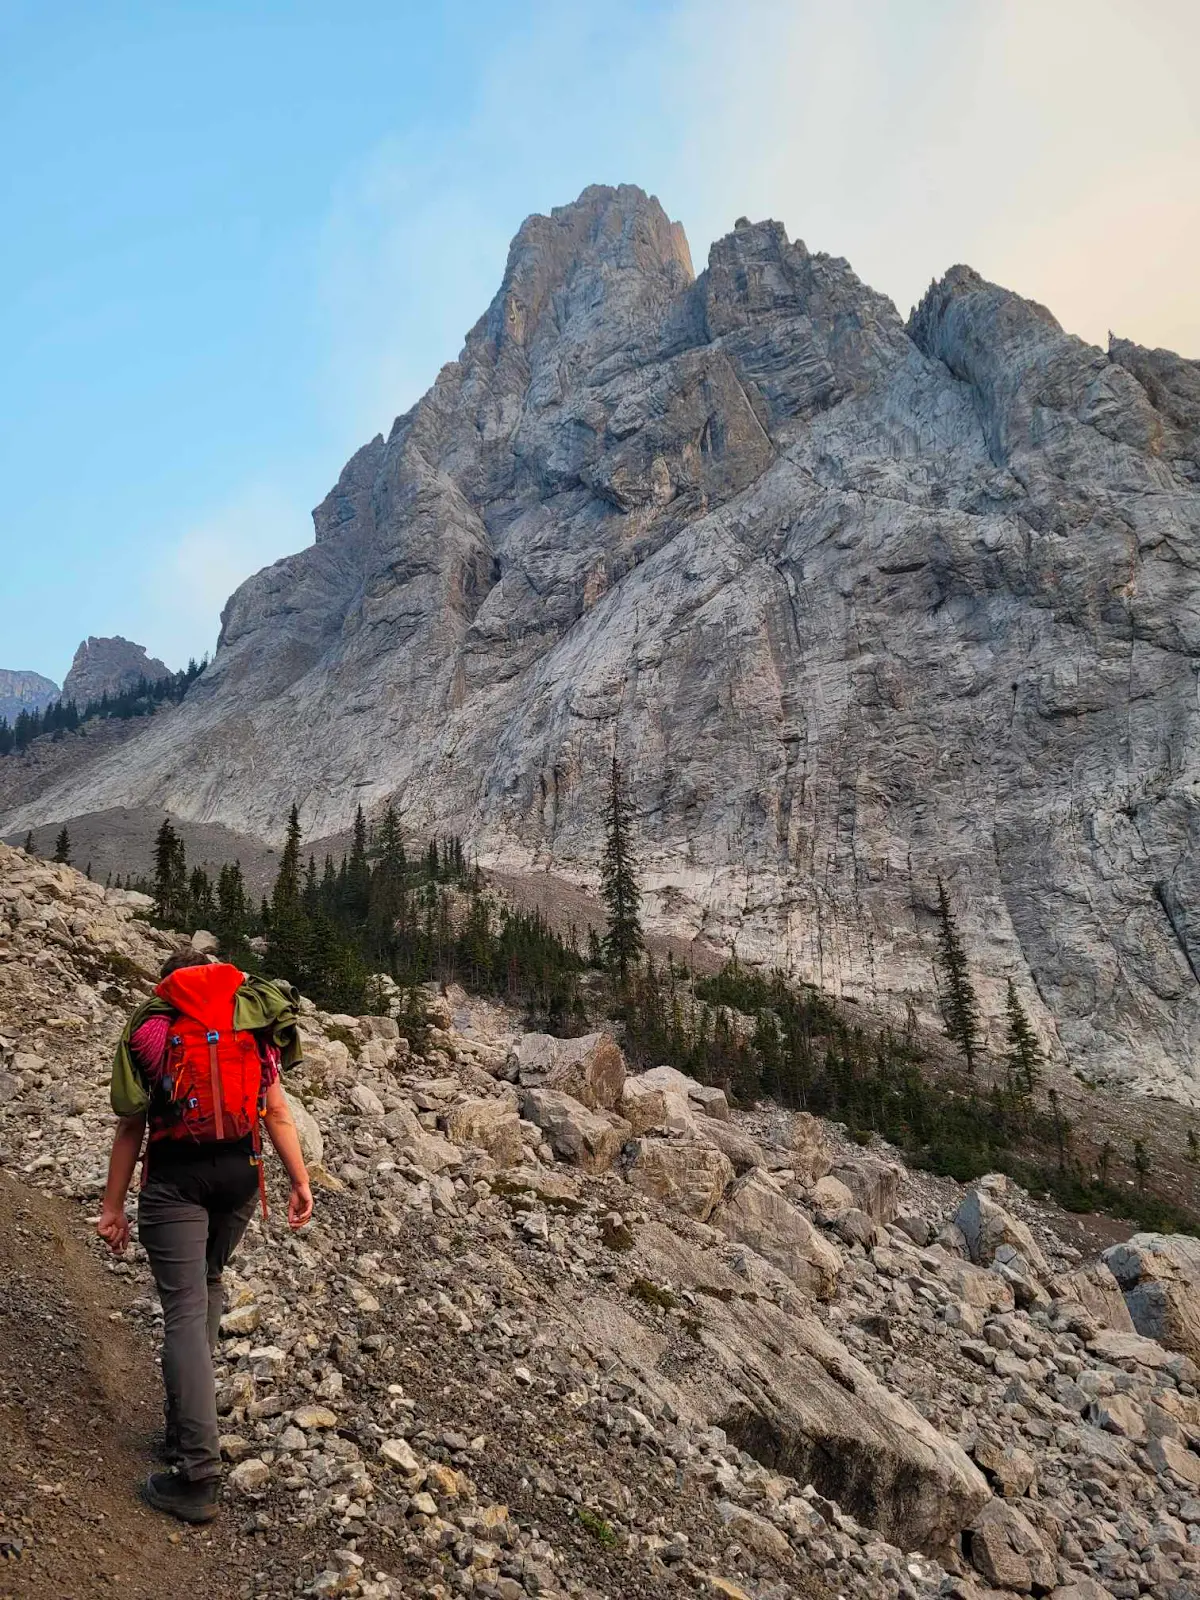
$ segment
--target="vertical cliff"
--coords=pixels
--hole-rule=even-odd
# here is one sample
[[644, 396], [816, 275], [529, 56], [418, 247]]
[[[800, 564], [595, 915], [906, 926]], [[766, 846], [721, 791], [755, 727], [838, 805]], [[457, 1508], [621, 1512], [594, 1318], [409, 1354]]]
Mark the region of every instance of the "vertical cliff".
[[683, 234], [641, 190], [597, 188], [519, 230], [498, 295], [421, 402], [354, 457], [315, 515], [315, 543], [250, 580], [228, 602], [217, 657], [181, 708], [4, 820], [5, 829], [111, 805], [161, 804], [182, 815], [275, 837], [293, 798], [314, 834], [392, 796], [413, 829], [452, 827], [478, 839], [486, 860], [595, 878], [603, 769], [616, 748], [630, 772], [652, 915], [902, 1015], [907, 1001], [932, 1006], [931, 889], [939, 871], [951, 886], [992, 1015], [1012, 974], [1051, 1044], [1084, 1072], [1200, 1100], [1200, 940], [1196, 662], [1200, 657], [1200, 368], [1118, 341], [1105, 353], [1065, 334], [1050, 313], [956, 266], [927, 295], [908, 325], [840, 259], [812, 253], [774, 222], [737, 226], [694, 279]]

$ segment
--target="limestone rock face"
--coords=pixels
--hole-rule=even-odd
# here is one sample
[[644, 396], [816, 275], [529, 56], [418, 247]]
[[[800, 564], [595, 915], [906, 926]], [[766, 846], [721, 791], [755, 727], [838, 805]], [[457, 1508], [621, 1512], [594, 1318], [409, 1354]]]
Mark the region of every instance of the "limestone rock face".
[[1078, 1301], [1099, 1326], [1118, 1332], [1132, 1332], [1136, 1330], [1120, 1288], [1107, 1264], [1103, 1260], [1088, 1264], [1065, 1276], [1059, 1285], [1067, 1297]]
[[619, 1118], [591, 1110], [568, 1094], [552, 1089], [530, 1089], [523, 1095], [521, 1106], [523, 1116], [542, 1130], [557, 1155], [589, 1172], [600, 1172], [610, 1167], [631, 1132], [630, 1125]]
[[791, 1204], [767, 1174], [754, 1168], [739, 1179], [714, 1214], [712, 1222], [734, 1242], [746, 1244], [782, 1270], [802, 1288], [823, 1300], [832, 1297], [843, 1265], [839, 1251], [813, 1226], [799, 1209]]
[[735, 1173], [728, 1158], [714, 1146], [699, 1141], [640, 1138], [634, 1142], [627, 1175], [629, 1183], [642, 1192], [664, 1202], [687, 1215], [703, 1221], [709, 1218]]
[[22, 712], [32, 713], [40, 710], [60, 698], [60, 689], [53, 681], [34, 672], [0, 669], [0, 720], [7, 720], [11, 725]]
[[314, 516], [316, 542], [247, 581], [226, 605], [217, 657], [181, 705], [0, 819], [4, 832], [114, 806], [147, 804], [277, 839], [296, 795], [307, 832], [325, 835], [392, 796], [407, 827], [469, 835], [486, 865], [545, 868], [595, 884], [606, 764], [619, 746], [633, 794], [649, 925], [705, 937], [902, 1018], [907, 1004], [933, 1015], [934, 877], [946, 878], [996, 1041], [1010, 974], [1047, 1047], [1086, 1074], [1200, 1102], [1200, 724], [1192, 663], [1200, 649], [1200, 365], [1117, 341], [1106, 353], [1064, 333], [1048, 311], [957, 266], [932, 287], [908, 324], [841, 259], [812, 252], [773, 221], [743, 226], [717, 243], [696, 279], [680, 229], [639, 189], [591, 187], [576, 202], [521, 226], [497, 296], [423, 400], [355, 454]]
[[105, 694], [114, 696], [135, 687], [142, 678], [152, 683], [170, 675], [170, 670], [162, 661], [148, 656], [146, 649], [119, 636], [100, 638], [92, 636], [80, 643], [63, 686], [63, 698], [74, 701], [81, 709], [89, 702], [98, 700]]
[[1030, 1269], [1040, 1278], [1049, 1277], [1049, 1269], [1043, 1253], [1026, 1224], [1009, 1213], [979, 1187], [967, 1193], [953, 1220], [966, 1239], [972, 1261], [984, 1264], [991, 1263], [1003, 1246], [1010, 1246], [1022, 1256]]
[[561, 1039], [548, 1035], [525, 1035], [514, 1050], [518, 1060], [518, 1078], [522, 1085], [533, 1087], [543, 1086], [571, 1096], [592, 1110], [613, 1110], [620, 1104], [626, 1073], [623, 1053], [611, 1034], [601, 1031], [576, 1038]]

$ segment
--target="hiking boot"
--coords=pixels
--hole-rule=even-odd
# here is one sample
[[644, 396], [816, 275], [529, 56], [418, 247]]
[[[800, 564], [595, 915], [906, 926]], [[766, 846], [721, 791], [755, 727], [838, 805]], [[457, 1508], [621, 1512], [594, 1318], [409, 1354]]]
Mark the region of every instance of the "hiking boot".
[[182, 1457], [177, 1433], [168, 1427], [160, 1434], [155, 1435], [151, 1447], [152, 1458], [164, 1466], [176, 1467]]
[[149, 1474], [142, 1491], [143, 1497], [150, 1506], [188, 1523], [205, 1523], [214, 1519], [219, 1512], [220, 1478], [216, 1477], [193, 1481], [182, 1478], [176, 1471]]

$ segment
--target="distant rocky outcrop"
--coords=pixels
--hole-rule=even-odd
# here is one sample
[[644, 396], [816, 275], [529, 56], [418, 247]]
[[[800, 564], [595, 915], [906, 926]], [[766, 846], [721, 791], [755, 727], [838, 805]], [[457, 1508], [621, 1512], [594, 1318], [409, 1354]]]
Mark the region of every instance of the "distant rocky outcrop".
[[957, 265], [932, 287], [908, 323], [842, 259], [812, 252], [775, 222], [738, 225], [695, 278], [681, 230], [640, 189], [592, 187], [572, 204], [521, 226], [498, 295], [427, 396], [355, 455], [315, 515], [316, 543], [248, 580], [227, 603], [217, 657], [183, 705], [0, 818], [1, 832], [115, 806], [160, 805], [178, 815], [277, 839], [294, 799], [309, 835], [327, 835], [393, 797], [407, 828], [469, 835], [485, 865], [596, 880], [607, 763], [618, 750], [630, 781], [650, 925], [706, 939], [902, 1019], [908, 1006], [934, 1017], [935, 878], [947, 881], [995, 1043], [1003, 1043], [1005, 983], [1012, 976], [1045, 1044], [1085, 1074], [1200, 1103], [1200, 423], [1198, 363], [1117, 340], [1107, 352], [1066, 334], [1048, 311]]
[[81, 708], [91, 701], [97, 701], [105, 695], [114, 696], [136, 687], [140, 680], [158, 681], [170, 675], [170, 669], [161, 660], [149, 657], [144, 646], [119, 637], [92, 637], [82, 642], [76, 652], [62, 690], [64, 698], [72, 700]]
[[0, 719], [13, 723], [22, 711], [29, 713], [40, 711], [60, 697], [60, 687], [49, 679], [35, 672], [0, 669]]

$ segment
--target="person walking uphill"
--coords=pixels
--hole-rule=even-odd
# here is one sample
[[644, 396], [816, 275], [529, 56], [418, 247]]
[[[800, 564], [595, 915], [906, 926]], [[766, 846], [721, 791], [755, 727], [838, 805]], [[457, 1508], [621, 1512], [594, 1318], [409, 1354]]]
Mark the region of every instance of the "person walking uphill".
[[280, 1068], [300, 1060], [295, 991], [290, 985], [247, 976], [231, 965], [189, 953], [168, 960], [153, 998], [133, 1013], [118, 1044], [113, 1065], [111, 1101], [119, 1120], [97, 1229], [114, 1253], [123, 1253], [131, 1234], [124, 1205], [148, 1125], [138, 1209], [138, 1235], [148, 1255], [164, 1312], [163, 1371], [166, 1423], [163, 1457], [172, 1470], [150, 1473], [142, 1493], [150, 1505], [188, 1522], [209, 1522], [218, 1512], [221, 1468], [213, 1362], [222, 1307], [222, 1275], [253, 1214], [259, 1196], [266, 1215], [260, 1128], [264, 1126], [291, 1179], [288, 1222], [297, 1229], [312, 1217], [312, 1194], [295, 1127], [279, 1079]]

